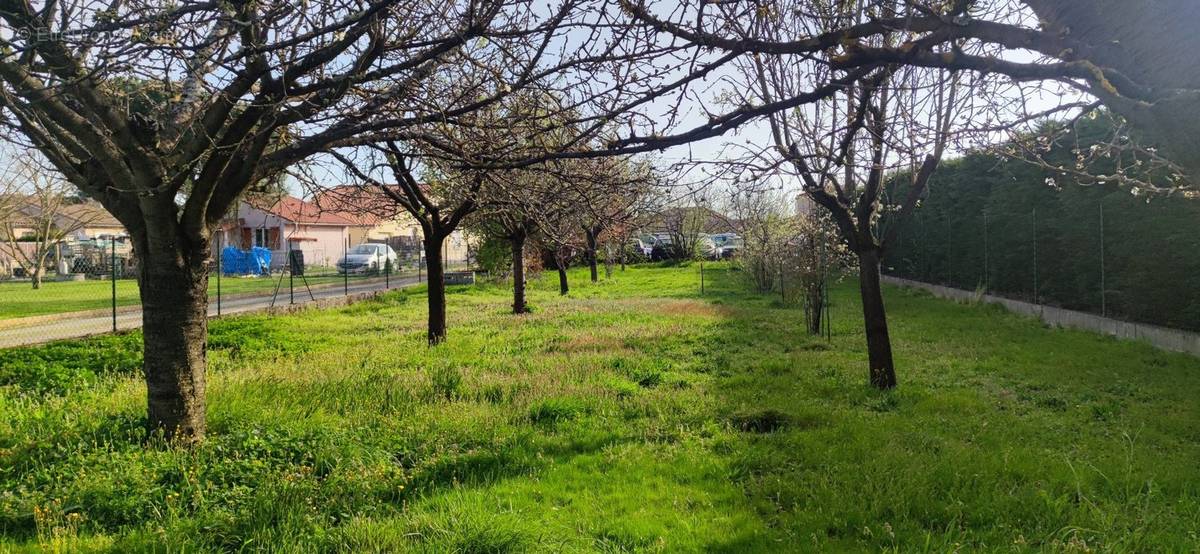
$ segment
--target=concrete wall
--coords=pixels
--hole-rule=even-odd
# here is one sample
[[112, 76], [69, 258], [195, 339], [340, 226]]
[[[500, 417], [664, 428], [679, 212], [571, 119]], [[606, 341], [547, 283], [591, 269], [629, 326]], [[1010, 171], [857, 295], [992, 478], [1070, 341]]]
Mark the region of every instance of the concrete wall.
[[1160, 349], [1188, 353], [1200, 357], [1200, 334], [1152, 325], [1116, 320], [1088, 313], [1041, 305], [990, 295], [981, 295], [975, 292], [883, 275], [883, 282], [894, 285], [925, 290], [939, 297], [962, 301], [981, 301], [1001, 305], [1012, 312], [1038, 318], [1047, 324], [1102, 333], [1122, 339], [1143, 340]]

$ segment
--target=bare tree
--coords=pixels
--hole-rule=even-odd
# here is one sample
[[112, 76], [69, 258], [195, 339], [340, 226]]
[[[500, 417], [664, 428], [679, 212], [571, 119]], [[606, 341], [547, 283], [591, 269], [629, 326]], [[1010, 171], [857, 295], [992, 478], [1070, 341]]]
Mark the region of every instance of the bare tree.
[[549, 219], [541, 224], [539, 237], [543, 249], [550, 252], [554, 260], [559, 280], [559, 289], [560, 295], [566, 296], [570, 290], [568, 270], [573, 259], [584, 250], [586, 242], [581, 231], [581, 226], [574, 216], [574, 212], [563, 212], [560, 217]]
[[404, 130], [433, 120], [448, 121], [474, 111], [551, 73], [567, 56], [543, 64], [553, 37], [565, 32], [566, 14], [575, 13], [574, 1], [546, 11], [523, 0], [425, 2], [412, 0], [315, 0], [299, 4], [286, 0], [221, 3], [174, 3], [0, 0], [0, 18], [9, 29], [0, 39], [0, 122], [7, 138], [36, 147], [69, 182], [104, 205], [129, 231], [138, 260], [144, 329], [144, 373], [148, 387], [148, 428], [185, 440], [201, 440], [205, 431], [206, 308], [210, 232], [245, 190], [326, 149], [399, 137]]
[[[599, 244], [605, 240], [605, 234], [615, 226], [628, 221], [634, 215], [655, 182], [655, 175], [649, 163], [634, 161], [626, 157], [614, 157], [573, 162], [578, 169], [569, 180], [585, 242], [584, 254], [590, 270], [590, 278], [593, 283], [598, 282]], [[606, 251], [605, 265], [611, 275], [611, 255]]]
[[[22, 184], [19, 172], [14, 169], [15, 160], [10, 156], [6, 156], [7, 160], [4, 166], [9, 169], [0, 173], [0, 222], [8, 222], [17, 216], [17, 208], [23, 198], [18, 188]], [[12, 274], [13, 264], [16, 264], [15, 254], [8, 252], [8, 248], [4, 248], [0, 253], [0, 273], [7, 276]], [[7, 237], [0, 237], [1, 240]]]
[[701, 200], [682, 203], [662, 209], [658, 216], [662, 230], [667, 236], [670, 242], [667, 249], [670, 256], [678, 260], [688, 260], [695, 259], [699, 254], [700, 244], [702, 236], [706, 231], [713, 212]]
[[[767, 115], [773, 143], [761, 149], [754, 145], [743, 148], [742, 160], [728, 165], [735, 182], [756, 182], [765, 176], [788, 172], [800, 181], [806, 194], [829, 213], [847, 246], [857, 256], [860, 290], [869, 355], [870, 383], [885, 390], [897, 384], [880, 281], [882, 251], [896, 229], [881, 230], [877, 224], [882, 211], [896, 211], [901, 219], [914, 208], [946, 149], [957, 121], [974, 96], [961, 89], [976, 83], [953, 71], [888, 64], [872, 66], [867, 74], [858, 73], [862, 68], [838, 69], [819, 57], [786, 53], [756, 55], [737, 64], [744, 81], [730, 92], [729, 102], [745, 105], [777, 105], [780, 99], [799, 97], [815, 83], [839, 83], [833, 94], [785, 111], [773, 111]], [[861, 5], [813, 4], [808, 10], [786, 13], [756, 13], [751, 21], [740, 23], [765, 40], [781, 44], [800, 36], [825, 36], [829, 29], [854, 28], [872, 18], [893, 15], [896, 7], [870, 15]], [[874, 31], [862, 47], [885, 47], [912, 39], [914, 34], [903, 26]], [[902, 198], [889, 198], [888, 175], [910, 169], [912, 178]]]
[[[868, 346], [871, 384], [883, 390], [897, 385], [880, 280], [882, 251], [895, 232], [882, 232], [876, 223], [882, 210], [896, 210], [900, 220], [914, 209], [945, 150], [954, 109], [958, 108], [958, 82], [954, 75], [933, 73], [933, 85], [917, 83], [918, 77], [898, 68], [886, 68], [850, 89], [851, 93], [805, 110], [771, 116], [770, 120], [777, 153], [803, 181], [805, 192], [831, 215], [848, 246], [857, 256], [860, 289]], [[916, 167], [904, 198], [888, 199], [886, 187], [889, 171]], [[762, 95], [769, 97], [782, 80], [782, 72], [758, 67]], [[843, 101], [846, 110], [835, 109]]]
[[481, 199], [482, 207], [476, 218], [476, 226], [484, 234], [503, 239], [509, 243], [511, 275], [513, 279], [513, 314], [528, 313], [526, 298], [526, 260], [529, 254], [527, 247], [533, 240], [542, 245], [555, 244], [564, 238], [560, 235], [564, 223], [570, 221], [573, 230], [575, 225], [572, 211], [567, 209], [563, 199], [569, 189], [563, 185], [563, 173], [550, 166], [577, 165], [577, 163], [556, 161], [516, 170], [488, 171], [489, 187], [485, 197]]
[[846, 270], [854, 267], [854, 255], [847, 247], [834, 223], [827, 213], [815, 211], [811, 213], [800, 213], [795, 216], [795, 234], [790, 238], [781, 260], [782, 272], [789, 285], [784, 295], [791, 299], [798, 299], [804, 308], [806, 328], [810, 335], [820, 335], [825, 311], [828, 305], [828, 284], [841, 279]]
[[794, 246], [793, 239], [799, 234], [799, 222], [791, 214], [784, 194], [780, 191], [753, 187], [733, 189], [724, 209], [742, 242], [737, 257], [738, 263], [744, 266], [753, 285], [760, 293], [774, 290], [778, 278], [782, 277], [785, 254]]
[[[787, 56], [818, 61], [859, 78], [877, 68], [893, 65], [967, 71], [983, 76], [1000, 75], [1010, 80], [1013, 86], [991, 97], [995, 129], [1011, 128], [1060, 113], [1077, 113], [1101, 103], [1126, 119], [1143, 138], [1142, 151], [1153, 149], [1175, 168], [1156, 189], [1193, 188], [1200, 184], [1200, 68], [1200, 60], [1181, 54], [1200, 48], [1200, 37], [1193, 31], [1200, 18], [1200, 6], [1190, 0], [910, 0], [820, 1], [810, 0], [770, 0], [762, 2], [732, 2], [628, 0], [624, 5], [630, 18], [699, 58], [722, 66], [750, 56]], [[613, 144], [626, 150], [684, 143], [729, 131], [756, 119], [830, 96], [837, 82], [810, 82], [803, 92], [764, 104], [739, 106], [695, 127], [624, 136]], [[879, 40], [902, 31], [903, 40]], [[707, 65], [699, 65], [708, 75], [716, 70]], [[845, 13], [858, 13], [863, 17], [845, 18]]]
[[[376, 190], [415, 219], [421, 227], [423, 246], [428, 278], [428, 306], [427, 339], [430, 346], [444, 342], [447, 333], [446, 312], [444, 242], [463, 222], [466, 217], [478, 209], [486, 178], [482, 173], [449, 171], [445, 168], [436, 166], [422, 166], [419, 152], [391, 141], [372, 147], [373, 152], [381, 155], [383, 160], [363, 169], [360, 163], [345, 155], [334, 153], [348, 171], [360, 180], [360, 185]], [[379, 169], [387, 171], [395, 185], [374, 176]]]
[[8, 216], [0, 218], [0, 233], [7, 238], [10, 253], [30, 277], [33, 289], [41, 288], [45, 267], [52, 253], [61, 256], [61, 244], [66, 240], [95, 221], [98, 215], [93, 211], [81, 208], [79, 199], [73, 196], [74, 188], [49, 169], [42, 166], [32, 152], [18, 160], [14, 160], [10, 168], [15, 183], [11, 188], [7, 199], [0, 202], [9, 206], [0, 210], [9, 212]]

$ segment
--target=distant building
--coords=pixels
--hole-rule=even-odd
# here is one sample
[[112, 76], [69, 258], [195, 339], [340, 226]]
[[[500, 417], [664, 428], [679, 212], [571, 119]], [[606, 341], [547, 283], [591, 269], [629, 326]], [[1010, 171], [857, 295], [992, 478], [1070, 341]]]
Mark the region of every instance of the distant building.
[[[403, 208], [378, 188], [349, 185], [343, 185], [324, 189], [315, 195], [313, 202], [320, 209], [356, 223], [351, 230], [351, 243], [356, 244], [364, 242], [383, 242], [388, 244], [403, 257], [416, 259], [422, 247], [423, 231], [419, 223]], [[465, 263], [470, 257], [469, 237], [459, 229], [445, 239], [443, 256], [447, 263]]]
[[795, 201], [795, 211], [797, 216], [804, 217], [808, 217], [813, 215], [817, 207], [815, 203], [807, 193], [803, 193], [798, 194]]
[[[54, 226], [60, 229], [73, 229], [66, 240], [88, 240], [108, 236], [127, 236], [124, 226], [112, 216], [104, 207], [94, 200], [85, 200], [80, 202], [64, 204], [57, 209], [52, 218]], [[43, 218], [39, 204], [31, 199], [26, 199], [18, 206], [16, 215], [12, 224], [14, 238], [35, 236], [35, 228], [43, 223]], [[7, 230], [0, 227], [0, 240], [7, 240]]]
[[[100, 204], [93, 200], [74, 201], [68, 199], [68, 203], [59, 206], [49, 219], [55, 228], [68, 231], [54, 249], [54, 257], [71, 258], [74, 252], [81, 250], [80, 246], [99, 239], [107, 240], [128, 235], [124, 227]], [[22, 257], [13, 248], [19, 249], [29, 256], [35, 251], [36, 243], [23, 241], [39, 235], [37, 229], [47, 223], [38, 202], [30, 197], [16, 196], [3, 199], [9, 201], [16, 200], [16, 210], [6, 225], [0, 225], [0, 277], [12, 276]], [[122, 244], [122, 255], [127, 257], [128, 244]]]
[[240, 203], [237, 214], [237, 223], [225, 239], [225, 244], [241, 248], [261, 247], [272, 251], [272, 266], [283, 267], [289, 250], [303, 252], [306, 265], [333, 266], [351, 243], [353, 230], [367, 226], [330, 212], [324, 212], [314, 204], [292, 196], [285, 196], [277, 199], [267, 200], [245, 200]]

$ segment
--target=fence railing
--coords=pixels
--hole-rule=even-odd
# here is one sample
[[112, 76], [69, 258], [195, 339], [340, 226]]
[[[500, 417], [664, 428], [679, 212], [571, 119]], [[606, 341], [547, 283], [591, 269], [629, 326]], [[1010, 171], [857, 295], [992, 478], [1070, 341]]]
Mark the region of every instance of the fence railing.
[[[136, 328], [141, 326], [141, 307], [135, 262], [127, 245], [115, 240], [76, 246], [60, 259], [49, 259], [37, 285], [30, 271], [0, 279], [0, 348], [20, 346]], [[213, 256], [208, 286], [210, 316], [233, 314], [388, 290], [425, 282], [427, 272], [422, 257], [387, 256], [382, 254], [375, 258], [347, 257], [347, 245], [331, 265], [306, 265], [285, 250], [283, 263], [251, 273], [235, 274], [221, 264], [221, 256]], [[447, 263], [447, 269], [461, 269], [469, 266], [465, 260]]]

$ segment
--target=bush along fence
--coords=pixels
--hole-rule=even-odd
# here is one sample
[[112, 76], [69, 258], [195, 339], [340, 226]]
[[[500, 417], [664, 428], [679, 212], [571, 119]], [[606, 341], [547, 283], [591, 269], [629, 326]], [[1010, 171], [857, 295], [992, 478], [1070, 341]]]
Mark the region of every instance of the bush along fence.
[[1122, 339], [1141, 340], [1161, 349], [1200, 356], [1200, 334], [1181, 330], [1107, 318], [1094, 314], [1027, 302], [965, 290], [884, 275], [883, 282], [894, 285], [925, 290], [939, 297], [965, 302], [979, 301], [1001, 305], [1012, 312], [1038, 318], [1049, 325], [1090, 331], [1113, 336]]
[[[45, 274], [35, 289], [33, 279], [19, 274], [0, 282], [0, 349], [137, 328], [142, 324], [136, 262], [128, 241], [118, 238], [65, 246], [48, 261]], [[216, 244], [208, 286], [210, 317], [312, 303], [325, 304], [332, 299], [354, 297], [421, 283], [426, 279], [422, 256], [404, 256], [385, 244], [371, 242], [355, 245], [345, 242], [336, 258], [316, 260], [299, 248], [270, 251], [259, 248], [244, 250]]]
[[1100, 316], [1200, 332], [1200, 235], [1193, 231], [1200, 216], [1200, 201], [1180, 197], [1136, 195], [1114, 183], [1085, 185], [1053, 181], [1056, 176], [1025, 163], [975, 153], [943, 164], [933, 178], [928, 195], [908, 219], [898, 220], [886, 214], [881, 225], [899, 225], [897, 240], [890, 245], [885, 256], [885, 274], [962, 289], [972, 289], [1033, 303], [1092, 313]]

